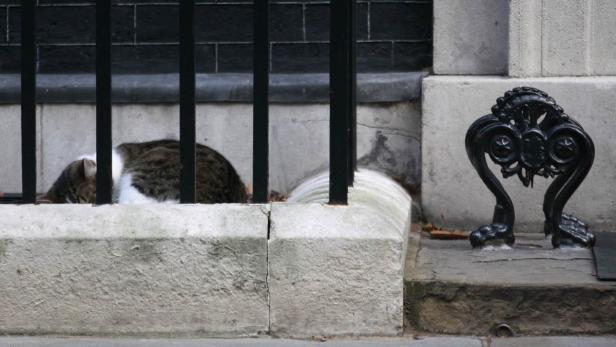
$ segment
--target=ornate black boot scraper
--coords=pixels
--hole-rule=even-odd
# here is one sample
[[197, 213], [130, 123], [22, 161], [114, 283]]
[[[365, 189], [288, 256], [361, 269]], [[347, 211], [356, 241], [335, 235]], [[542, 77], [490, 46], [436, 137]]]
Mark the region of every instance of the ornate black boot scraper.
[[483, 226], [473, 231], [469, 236], [472, 247], [483, 247], [487, 241], [502, 240], [510, 246], [515, 240], [513, 229], [516, 214], [511, 199], [497, 178], [487, 165], [486, 152], [491, 160], [500, 166], [503, 177], [517, 176], [524, 186], [532, 187], [534, 177], [539, 176], [556, 178], [545, 193], [543, 208], [545, 219], [544, 233], [551, 236], [552, 246], [557, 247], [565, 243], [574, 243], [589, 247], [594, 246], [595, 238], [585, 223], [571, 215], [563, 214], [564, 206], [585, 178], [593, 163], [595, 150], [592, 140], [579, 123], [569, 117], [555, 101], [541, 90], [528, 87], [521, 87], [505, 93], [492, 108], [492, 113], [480, 118], [470, 126], [465, 138], [466, 150], [470, 161], [485, 184], [497, 199], [492, 224]]

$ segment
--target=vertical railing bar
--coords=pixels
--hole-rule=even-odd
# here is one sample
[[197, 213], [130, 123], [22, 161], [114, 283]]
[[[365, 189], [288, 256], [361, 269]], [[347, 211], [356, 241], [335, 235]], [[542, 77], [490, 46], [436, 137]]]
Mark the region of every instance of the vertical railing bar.
[[180, 14], [179, 18], [180, 38], [180, 57], [179, 61], [180, 79], [180, 158], [182, 166], [181, 170], [180, 189], [180, 203], [195, 203], [196, 199], [196, 179], [195, 181], [196, 168], [195, 157], [196, 159], [195, 106], [195, 49], [194, 26], [194, 0], [180, 0]]
[[98, 0], [96, 3], [96, 158], [97, 162], [96, 185], [96, 204], [106, 204], [111, 203], [112, 197], [112, 141], [111, 137], [112, 133], [111, 82], [111, 0]]
[[21, 27], [21, 139], [22, 161], [22, 202], [27, 203], [36, 203], [36, 187], [37, 183], [36, 162], [36, 54], [35, 31], [35, 20], [36, 0], [22, 0]]
[[348, 103], [350, 99], [349, 79], [347, 66], [350, 47], [347, 43], [349, 38], [348, 30], [350, 17], [347, 1], [330, 1], [330, 18], [335, 19], [330, 22], [330, 144], [330, 175], [329, 204], [346, 204], [348, 199], [349, 141], [349, 123], [350, 117]]
[[269, 48], [269, 0], [254, 0], [253, 4], [254, 8], [253, 73], [253, 202], [258, 203], [264, 203], [268, 201], [269, 158], [269, 137], [268, 133], [269, 123], [268, 103], [269, 87], [269, 61], [270, 57]]
[[349, 45], [347, 59], [348, 59], [347, 70], [350, 96], [347, 101], [348, 113], [348, 119], [349, 137], [348, 142], [349, 146], [348, 153], [348, 186], [353, 186], [354, 182], [354, 175], [357, 168], [356, 160], [357, 158], [356, 149], [357, 145], [356, 140], [356, 59], [357, 13], [356, 0], [352, 0], [347, 2], [349, 7], [347, 10], [349, 15], [349, 20], [347, 28], [349, 36], [346, 43]]

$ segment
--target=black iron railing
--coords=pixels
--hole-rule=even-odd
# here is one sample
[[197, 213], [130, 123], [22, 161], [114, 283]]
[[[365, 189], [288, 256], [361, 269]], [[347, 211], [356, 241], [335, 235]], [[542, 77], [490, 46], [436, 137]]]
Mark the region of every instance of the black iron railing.
[[23, 202], [28, 203], [34, 203], [36, 199], [37, 171], [36, 168], [36, 54], [35, 31], [35, 14], [36, 0], [22, 0], [21, 37], [21, 140], [22, 162], [22, 186]]
[[269, 1], [254, 1], [253, 62], [253, 202], [260, 203], [267, 202], [269, 193], [268, 185], [269, 177], [269, 145], [268, 141], [269, 137], [269, 104], [268, 100], [269, 94], [269, 64], [270, 58], [269, 41]]
[[355, 18], [356, 6], [355, 1], [331, 1], [331, 18], [336, 20], [331, 20], [330, 35], [330, 186], [329, 203], [334, 204], [346, 204], [348, 193], [347, 187], [353, 185], [354, 178], [356, 138], [355, 133], [356, 87], [356, 74], [355, 41], [356, 31]]
[[196, 181], [195, 177], [196, 163], [195, 158], [196, 154], [195, 111], [195, 49], [194, 26], [194, 1], [181, 0], [179, 9], [180, 47], [180, 149], [180, 156], [182, 165], [180, 185], [180, 201], [183, 203], [194, 203], [196, 195], [195, 193]]
[[[353, 1], [331, 1], [330, 9], [332, 21], [330, 32], [330, 185], [329, 203], [347, 204], [348, 186], [352, 186], [356, 165], [356, 137], [355, 133], [356, 83], [355, 43], [356, 33], [356, 5]], [[98, 0], [96, 4], [96, 98], [97, 204], [107, 204], [112, 202], [112, 175], [111, 166], [112, 140], [111, 75], [111, 0]], [[268, 198], [269, 167], [268, 162], [268, 120], [269, 52], [269, 0], [254, 0], [254, 57], [253, 74], [254, 78], [253, 107], [254, 122], [253, 137], [253, 202], [266, 202]], [[16, 194], [7, 195], [0, 201], [31, 203], [36, 202], [36, 83], [35, 0], [23, 0], [21, 20], [22, 134], [22, 195], [20, 200]], [[182, 163], [180, 197], [181, 203], [195, 203], [195, 47], [194, 24], [194, 0], [181, 0], [179, 21], [180, 35], [180, 154]]]
[[96, 181], [97, 191], [96, 200], [97, 204], [103, 204], [112, 203], [112, 118], [111, 95], [112, 86], [111, 75], [111, 0], [98, 0], [96, 4], [96, 142], [97, 170]]

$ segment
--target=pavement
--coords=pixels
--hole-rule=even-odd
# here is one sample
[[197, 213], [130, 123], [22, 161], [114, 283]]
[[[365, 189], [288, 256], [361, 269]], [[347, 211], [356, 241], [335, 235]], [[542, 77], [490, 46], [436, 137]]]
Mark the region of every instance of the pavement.
[[437, 337], [374, 338], [319, 341], [307, 341], [265, 338], [223, 339], [168, 339], [154, 338], [150, 339], [138, 338], [104, 338], [82, 337], [7, 337], [0, 337], [0, 347], [36, 347], [40, 346], [49, 347], [144, 347], [311, 347], [315, 346], [324, 347], [579, 347], [616, 347], [616, 336], [587, 337], [573, 336], [527, 337], [501, 338], [479, 337], [457, 337], [451, 336]]

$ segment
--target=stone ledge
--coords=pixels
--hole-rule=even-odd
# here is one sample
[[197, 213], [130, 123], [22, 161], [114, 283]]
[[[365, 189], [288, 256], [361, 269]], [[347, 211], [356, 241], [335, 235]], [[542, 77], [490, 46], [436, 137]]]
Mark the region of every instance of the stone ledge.
[[[230, 337], [266, 334], [291, 337], [362, 335], [390, 336], [400, 334], [403, 326], [403, 270], [411, 213], [411, 198], [394, 181], [379, 173], [361, 170], [351, 191], [349, 206], [332, 206], [316, 202], [277, 203], [270, 205], [174, 205], [170, 204], [94, 206], [84, 205], [0, 205], [0, 270], [3, 274], [0, 290], [0, 334], [19, 334], [213, 336]], [[320, 192], [328, 185], [326, 181], [313, 187]]]
[[[112, 97], [114, 103], [179, 103], [179, 74], [153, 74], [131, 75], [118, 74], [113, 76]], [[357, 75], [357, 102], [393, 102], [415, 100], [419, 98], [421, 90], [421, 79], [428, 74], [422, 71], [393, 73], [363, 73]], [[311, 74], [272, 74], [270, 78], [270, 102], [291, 103], [302, 103], [329, 102], [329, 75], [324, 73]], [[95, 103], [95, 74], [48, 74], [37, 76], [37, 103]], [[244, 73], [221, 73], [217, 74], [196, 74], [196, 102], [237, 102], [248, 103], [252, 102], [252, 74]], [[15, 104], [20, 102], [20, 74], [3, 74], [0, 79], [0, 104]]]
[[301, 337], [343, 335], [373, 335], [388, 336], [400, 334], [403, 326], [402, 303], [402, 277], [411, 212], [411, 198], [394, 181], [380, 174], [361, 169], [356, 175], [355, 187], [349, 191], [349, 206], [332, 206], [322, 203], [328, 184], [327, 174], [314, 177], [296, 189], [288, 198], [295, 203], [273, 204], [271, 214], [271, 231], [269, 245], [269, 274], [271, 331], [274, 336]]
[[224, 205], [180, 206], [176, 205], [104, 206], [5, 206], [0, 206], [0, 272], [4, 275], [0, 285], [0, 333], [5, 334], [190, 335], [235, 336], [257, 335], [268, 330], [267, 241], [268, 212], [266, 206]]

